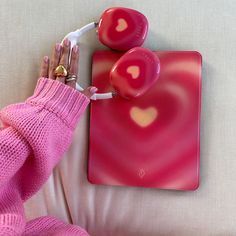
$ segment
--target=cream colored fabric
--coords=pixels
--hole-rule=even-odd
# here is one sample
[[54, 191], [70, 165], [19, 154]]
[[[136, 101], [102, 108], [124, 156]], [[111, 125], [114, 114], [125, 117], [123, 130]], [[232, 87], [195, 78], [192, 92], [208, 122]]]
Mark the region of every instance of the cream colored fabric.
[[[82, 118], [75, 132], [73, 143], [62, 161], [57, 167], [49, 180], [42, 190], [25, 205], [29, 220], [38, 216], [49, 214], [85, 227], [92, 236], [147, 236], [166, 235], [170, 236], [229, 235], [236, 235], [236, 147], [235, 143], [236, 125], [236, 65], [236, 0], [175, 0], [142, 0], [115, 1], [73, 0], [68, 1], [60, 0], [1, 0], [0, 15], [0, 107], [16, 102], [20, 102], [32, 94], [38, 76], [40, 61], [44, 55], [49, 54], [54, 43], [61, 40], [65, 34], [91, 21], [96, 20], [104, 9], [113, 6], [122, 6], [134, 8], [141, 11], [149, 18], [150, 30], [145, 45], [153, 49], [166, 50], [198, 50], [203, 56], [202, 122], [201, 127], [201, 184], [199, 189], [194, 192], [165, 191], [154, 189], [112, 187], [108, 186], [95, 186], [88, 183], [86, 174], [88, 141], [88, 109]], [[81, 48], [80, 79], [82, 86], [88, 86], [90, 79], [90, 63], [92, 52], [96, 49], [104, 48], [96, 41], [95, 33], [92, 32], [82, 39]]]

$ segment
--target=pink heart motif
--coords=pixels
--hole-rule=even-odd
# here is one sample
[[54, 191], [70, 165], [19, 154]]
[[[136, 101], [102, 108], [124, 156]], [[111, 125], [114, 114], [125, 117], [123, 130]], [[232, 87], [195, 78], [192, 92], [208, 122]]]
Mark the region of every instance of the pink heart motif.
[[156, 108], [151, 106], [145, 109], [143, 109], [135, 106], [130, 109], [130, 116], [133, 121], [139, 126], [143, 128], [144, 128], [152, 124], [155, 119], [157, 118], [158, 114], [158, 112]]
[[128, 27], [128, 25], [125, 19], [121, 18], [118, 19], [118, 25], [117, 23], [116, 30], [117, 32], [121, 32], [127, 29]]
[[131, 75], [133, 79], [137, 79], [138, 78], [140, 74], [140, 70], [138, 66], [129, 66], [126, 71], [127, 71], [127, 73]]

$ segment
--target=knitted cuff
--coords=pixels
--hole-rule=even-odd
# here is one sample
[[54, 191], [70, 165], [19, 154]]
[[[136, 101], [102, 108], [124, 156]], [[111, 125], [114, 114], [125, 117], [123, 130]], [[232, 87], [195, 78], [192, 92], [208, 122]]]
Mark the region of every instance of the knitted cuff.
[[83, 236], [89, 236], [89, 235], [86, 231], [86, 230], [81, 228], [77, 225], [68, 224], [54, 217], [48, 216], [43, 216], [45, 217], [40, 217], [27, 222], [23, 236], [38, 235], [58, 235]]
[[13, 214], [1, 214], [0, 217], [0, 235], [21, 235], [25, 227], [25, 222], [21, 215]]
[[70, 128], [74, 129], [79, 118], [86, 108], [90, 101], [90, 99], [75, 89], [67, 85], [60, 82], [61, 81], [54, 80], [47, 78], [41, 77], [38, 81], [33, 95], [26, 100], [26, 103], [36, 106], [42, 106], [47, 110], [54, 113], [64, 121]]

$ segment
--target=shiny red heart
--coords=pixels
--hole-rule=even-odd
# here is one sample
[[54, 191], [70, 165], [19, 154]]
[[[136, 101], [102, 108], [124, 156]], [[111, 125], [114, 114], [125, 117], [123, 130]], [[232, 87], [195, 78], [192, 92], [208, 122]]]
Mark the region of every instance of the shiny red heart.
[[134, 47], [141, 46], [143, 43], [146, 37], [148, 29], [148, 23], [147, 19], [144, 15], [137, 11], [132, 9], [118, 7], [116, 8], [110, 8], [104, 11], [99, 21], [98, 28], [98, 35], [100, 42], [109, 47], [113, 49], [120, 50], [128, 50]]
[[133, 48], [123, 55], [115, 64], [112, 69], [110, 73], [110, 82], [113, 87], [118, 93], [121, 96], [125, 98], [132, 98], [140, 96], [144, 94], [156, 81], [159, 77], [160, 69], [160, 62], [158, 56], [154, 53], [148, 49], [139, 47], [135, 47], [137, 48]]

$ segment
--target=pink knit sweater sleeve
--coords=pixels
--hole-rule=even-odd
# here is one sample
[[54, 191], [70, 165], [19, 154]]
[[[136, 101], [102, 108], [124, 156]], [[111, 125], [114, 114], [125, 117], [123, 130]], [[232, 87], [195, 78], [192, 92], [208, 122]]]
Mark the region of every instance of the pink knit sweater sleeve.
[[60, 82], [46, 78], [40, 78], [35, 89], [33, 96], [29, 97], [25, 102], [7, 106], [0, 111], [0, 119], [3, 125], [0, 131], [0, 235], [89, 235], [78, 226], [66, 224], [54, 218], [48, 217], [42, 217], [26, 223], [24, 213], [23, 202], [29, 198], [38, 191], [48, 178], [54, 167], [60, 160], [63, 154], [69, 146], [72, 140], [72, 135], [80, 117], [88, 105], [90, 100], [85, 96], [74, 89]]

